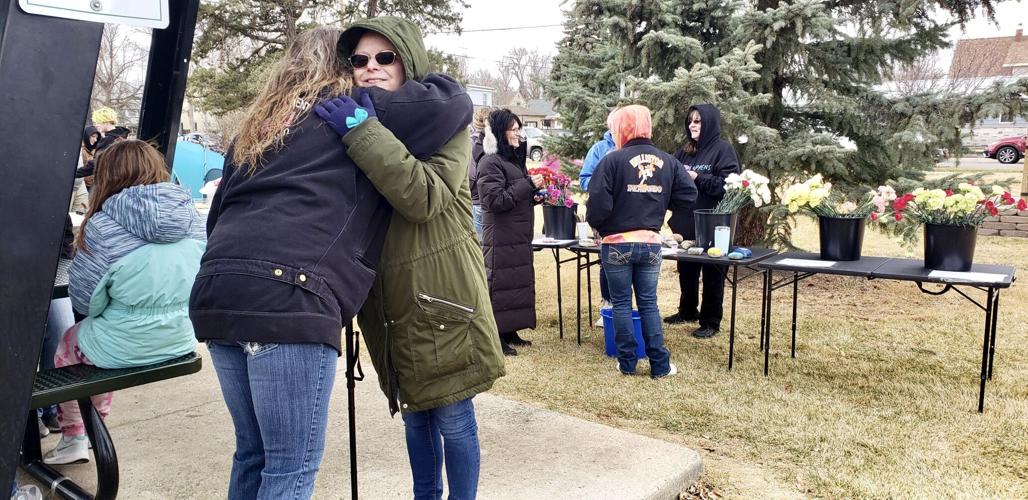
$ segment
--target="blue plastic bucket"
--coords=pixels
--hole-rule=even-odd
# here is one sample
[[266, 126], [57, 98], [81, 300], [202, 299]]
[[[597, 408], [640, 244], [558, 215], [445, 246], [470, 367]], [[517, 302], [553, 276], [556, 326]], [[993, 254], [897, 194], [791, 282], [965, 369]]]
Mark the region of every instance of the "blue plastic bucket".
[[[613, 322], [613, 310], [608, 308], [600, 311], [603, 322], [605, 341], [605, 352], [608, 357], [616, 357], [618, 353], [617, 346], [615, 340], [615, 334]], [[646, 351], [642, 336], [642, 332], [641, 317], [638, 311], [633, 310], [632, 315], [634, 335], [637, 343], [636, 355], [640, 359], [646, 358]]]

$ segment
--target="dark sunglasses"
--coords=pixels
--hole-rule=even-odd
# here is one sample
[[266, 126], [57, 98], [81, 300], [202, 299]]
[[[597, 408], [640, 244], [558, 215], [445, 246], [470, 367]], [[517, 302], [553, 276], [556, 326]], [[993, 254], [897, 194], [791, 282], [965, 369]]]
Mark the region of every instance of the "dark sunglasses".
[[[383, 51], [374, 55], [375, 61], [380, 65], [385, 66], [393, 64], [397, 57], [397, 53], [390, 51]], [[357, 68], [362, 68], [367, 66], [370, 61], [370, 56], [362, 54], [354, 54], [349, 57], [349, 61], [352, 67]]]

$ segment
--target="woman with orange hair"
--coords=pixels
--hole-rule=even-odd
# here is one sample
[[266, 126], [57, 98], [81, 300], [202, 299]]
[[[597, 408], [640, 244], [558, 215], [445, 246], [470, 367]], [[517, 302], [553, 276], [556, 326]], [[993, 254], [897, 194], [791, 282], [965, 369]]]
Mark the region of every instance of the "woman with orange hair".
[[652, 130], [650, 111], [645, 106], [631, 105], [617, 110], [609, 117], [608, 125], [617, 148], [601, 160], [589, 184], [589, 198], [587, 202], [587, 222], [601, 234], [601, 261], [608, 280], [613, 307], [613, 321], [618, 352], [618, 371], [625, 375], [635, 375], [638, 361], [632, 321], [632, 293], [634, 289], [642, 324], [642, 335], [650, 365], [650, 377], [659, 378], [675, 375], [677, 370], [664, 343], [656, 294], [661, 261], [659, 232], [669, 207], [686, 210], [696, 200], [696, 186], [676, 159], [656, 147], [651, 140]]

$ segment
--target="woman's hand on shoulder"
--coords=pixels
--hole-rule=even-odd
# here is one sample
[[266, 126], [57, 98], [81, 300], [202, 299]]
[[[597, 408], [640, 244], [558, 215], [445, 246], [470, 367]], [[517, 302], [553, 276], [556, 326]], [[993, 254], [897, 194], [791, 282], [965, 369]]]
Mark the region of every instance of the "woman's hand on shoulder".
[[360, 102], [345, 95], [341, 95], [324, 100], [315, 106], [315, 113], [342, 137], [369, 118], [377, 115], [369, 93], [365, 89], [361, 89], [357, 96]]

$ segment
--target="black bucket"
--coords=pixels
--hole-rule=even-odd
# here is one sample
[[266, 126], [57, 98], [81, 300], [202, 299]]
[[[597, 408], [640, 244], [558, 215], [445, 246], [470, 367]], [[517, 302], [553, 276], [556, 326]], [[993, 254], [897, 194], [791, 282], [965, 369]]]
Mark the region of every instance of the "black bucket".
[[730, 227], [729, 248], [734, 245], [734, 237], [736, 232], [737, 218], [737, 214], [714, 214], [712, 209], [698, 209], [694, 211], [695, 236], [696, 246], [707, 248], [714, 246], [714, 228], [720, 226], [725, 226]]
[[855, 261], [861, 259], [862, 244], [864, 233], [866, 217], [834, 217], [818, 216], [820, 245], [820, 256], [822, 260], [839, 261]]
[[954, 225], [924, 224], [924, 264], [927, 269], [965, 272], [971, 270], [976, 245], [977, 227], [972, 225]]
[[576, 224], [577, 222], [575, 214], [576, 204], [571, 208], [561, 206], [543, 205], [543, 235], [547, 237], [559, 240], [570, 240], [577, 239], [576, 234]]

